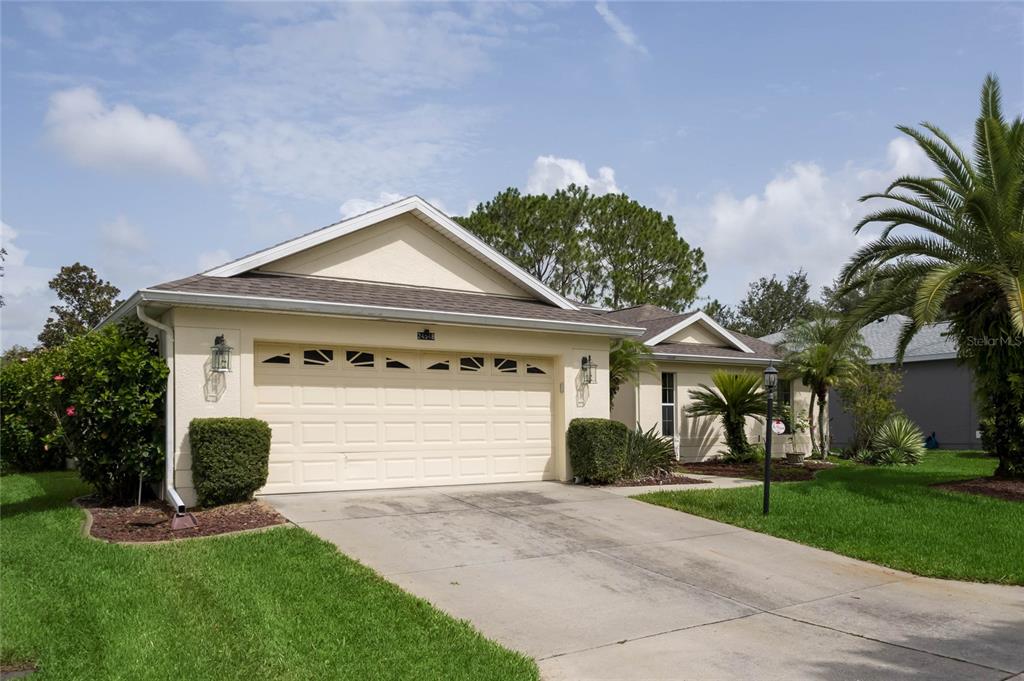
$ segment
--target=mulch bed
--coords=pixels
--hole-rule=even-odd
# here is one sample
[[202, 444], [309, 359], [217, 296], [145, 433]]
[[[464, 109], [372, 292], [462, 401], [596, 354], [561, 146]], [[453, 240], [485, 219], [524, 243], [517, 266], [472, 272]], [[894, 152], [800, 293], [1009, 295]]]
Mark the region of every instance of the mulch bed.
[[1024, 502], [1024, 480], [987, 477], [969, 480], [936, 484], [932, 486], [943, 490], [988, 496], [1009, 501]]
[[[680, 471], [692, 473], [739, 478], [763, 480], [763, 463], [739, 464], [716, 461], [699, 462], [680, 464]], [[801, 481], [813, 479], [818, 471], [833, 467], [833, 464], [816, 461], [804, 461], [802, 465], [792, 465], [782, 461], [773, 460], [771, 468], [771, 479], [776, 482], [787, 481]]]
[[705, 484], [711, 482], [709, 481], [688, 477], [675, 473], [663, 476], [655, 476], [632, 480], [623, 480], [607, 485], [614, 487], [653, 486], [687, 484]]
[[101, 506], [95, 498], [85, 497], [77, 502], [92, 515], [91, 536], [113, 542], [157, 542], [209, 536], [268, 527], [285, 523], [286, 519], [265, 503], [256, 501], [227, 505], [204, 510], [191, 510], [198, 523], [197, 527], [172, 531], [170, 527], [173, 510], [159, 501], [151, 501], [138, 506]]

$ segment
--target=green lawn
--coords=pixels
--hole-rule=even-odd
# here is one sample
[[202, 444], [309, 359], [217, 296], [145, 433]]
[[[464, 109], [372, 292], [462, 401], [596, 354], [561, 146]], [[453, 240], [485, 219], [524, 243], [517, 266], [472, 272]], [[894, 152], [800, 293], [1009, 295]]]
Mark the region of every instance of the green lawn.
[[1024, 504], [974, 495], [942, 491], [927, 487], [932, 483], [988, 476], [994, 472], [996, 461], [978, 453], [942, 451], [929, 453], [920, 465], [901, 468], [870, 467], [845, 462], [833, 469], [821, 471], [813, 481], [772, 484], [771, 514], [766, 519], [761, 513], [762, 487], [649, 493], [635, 498], [921, 575], [955, 579], [1024, 585]]
[[83, 511], [68, 505], [69, 500], [87, 491], [72, 473], [8, 476], [0, 480], [0, 622], [3, 662], [37, 661], [40, 679], [317, 679], [538, 679], [535, 662], [485, 639], [467, 624], [453, 619], [408, 594], [303, 530], [286, 526], [259, 533], [154, 546], [107, 545], [81, 536]]

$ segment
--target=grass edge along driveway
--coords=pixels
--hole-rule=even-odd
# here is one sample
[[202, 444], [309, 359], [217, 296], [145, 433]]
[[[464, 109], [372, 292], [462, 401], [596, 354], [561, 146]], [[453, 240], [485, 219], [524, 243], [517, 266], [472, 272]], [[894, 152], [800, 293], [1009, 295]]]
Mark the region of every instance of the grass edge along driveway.
[[638, 495], [633, 498], [924, 576], [972, 581], [1024, 585], [1024, 504], [928, 487], [934, 483], [991, 476], [998, 462], [977, 452], [933, 451], [918, 466], [887, 468], [841, 462], [836, 468], [820, 471], [813, 481], [771, 484], [771, 513], [766, 519], [761, 512], [762, 486], [723, 490], [664, 491]]
[[484, 638], [467, 623], [454, 620], [303, 530], [288, 526], [257, 533], [155, 546], [108, 545], [82, 536], [83, 512], [68, 502], [87, 491], [72, 472], [6, 476], [0, 482], [0, 629], [3, 633], [1, 652], [3, 662], [36, 661], [41, 671], [32, 678], [147, 679], [340, 678], [363, 679], [538, 679], [535, 661]]

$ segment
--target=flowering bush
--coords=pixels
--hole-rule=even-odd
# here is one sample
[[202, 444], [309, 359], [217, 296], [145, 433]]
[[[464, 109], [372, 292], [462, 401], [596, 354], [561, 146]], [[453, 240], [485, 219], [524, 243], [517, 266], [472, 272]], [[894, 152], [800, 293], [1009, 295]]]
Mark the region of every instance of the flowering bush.
[[33, 354], [20, 361], [16, 360], [4, 364], [0, 371], [0, 468], [3, 472], [52, 470], [63, 468], [67, 450], [63, 436], [61, 410], [64, 400], [62, 387], [63, 375], [55, 374], [54, 365], [63, 363], [64, 347]]
[[6, 469], [37, 470], [69, 456], [77, 459], [80, 476], [107, 500], [131, 500], [140, 481], [159, 480], [162, 472], [162, 412], [167, 368], [141, 325], [110, 326], [72, 339], [66, 345], [35, 354], [27, 361], [3, 366], [3, 457]]

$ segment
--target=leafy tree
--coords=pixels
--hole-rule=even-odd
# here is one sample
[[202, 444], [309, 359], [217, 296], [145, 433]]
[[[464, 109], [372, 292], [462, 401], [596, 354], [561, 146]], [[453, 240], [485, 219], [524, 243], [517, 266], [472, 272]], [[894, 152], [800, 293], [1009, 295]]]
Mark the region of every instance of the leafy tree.
[[739, 320], [735, 311], [729, 306], [720, 302], [716, 299], [711, 299], [702, 307], [702, 311], [713, 319], [718, 323], [727, 329], [738, 330]]
[[93, 328], [109, 314], [117, 304], [116, 297], [120, 292], [118, 288], [98, 277], [93, 268], [77, 263], [62, 267], [56, 276], [48, 284], [63, 304], [50, 307], [54, 315], [47, 320], [38, 338], [44, 347], [55, 347]]
[[631, 381], [636, 382], [641, 372], [653, 373], [657, 371], [657, 366], [650, 357], [650, 349], [641, 342], [634, 339], [626, 338], [612, 343], [609, 355], [609, 377], [610, 399], [612, 404], [622, 384]]
[[797, 321], [808, 318], [816, 308], [816, 303], [809, 298], [810, 287], [806, 273], [801, 269], [787, 276], [785, 283], [773, 275], [769, 278], [763, 277], [749, 284], [746, 294], [734, 311], [724, 306], [717, 312], [718, 316], [710, 315], [721, 323], [729, 321], [728, 327], [754, 337], [759, 337], [783, 331]]
[[480, 203], [469, 216], [457, 220], [503, 254], [545, 284], [564, 295], [572, 294], [580, 275], [579, 268], [582, 236], [584, 231], [586, 206], [589, 198], [589, 190], [573, 185], [550, 196], [544, 195], [522, 195], [517, 188], [508, 188], [486, 203]]
[[877, 432], [896, 411], [895, 396], [902, 387], [902, 377], [899, 371], [887, 366], [871, 366], [866, 364], [859, 367], [845, 380], [840, 382], [836, 387], [838, 394], [842, 397], [844, 410], [853, 416], [854, 436], [849, 449], [855, 454], [868, 448]]
[[[870, 351], [863, 343], [858, 331], [852, 331], [835, 316], [819, 311], [809, 320], [802, 321], [787, 329], [782, 345], [785, 353], [784, 372], [787, 377], [800, 378], [805, 385], [811, 388], [808, 418], [814, 456], [824, 459], [828, 453], [827, 423], [826, 416], [828, 391], [832, 387], [850, 378], [870, 355]], [[817, 402], [817, 428], [815, 428], [815, 406]]]
[[651, 304], [680, 311], [688, 307], [696, 299], [699, 288], [708, 279], [701, 249], [692, 249], [678, 233], [673, 220], [620, 194], [609, 194], [593, 199], [589, 215], [591, 244], [607, 277], [601, 299], [604, 305], [615, 308], [644, 304]]
[[524, 195], [514, 188], [507, 189], [488, 202], [479, 204], [469, 216], [457, 218], [459, 222], [543, 282], [563, 295], [588, 303], [600, 303], [616, 307], [649, 303], [677, 310], [688, 307], [707, 278], [702, 251], [691, 248], [678, 234], [673, 220], [620, 194], [592, 196], [586, 188], [571, 186], [550, 195]]
[[[885, 225], [880, 236], [857, 251], [841, 272], [841, 295], [865, 288], [870, 282], [876, 286], [852, 312], [846, 324], [855, 327], [886, 314], [901, 313], [911, 317], [900, 336], [899, 356], [923, 326], [945, 317], [957, 342], [959, 358], [974, 371], [981, 419], [991, 423], [989, 442], [1000, 461], [996, 475], [1024, 478], [1024, 276], [1024, 120], [1019, 116], [1010, 122], [1003, 116], [998, 81], [990, 74], [982, 87], [980, 114], [975, 123], [973, 159], [957, 145], [947, 133], [931, 123], [922, 123], [923, 130], [901, 125], [897, 129], [912, 138], [938, 169], [939, 177], [901, 176], [881, 193], [867, 194], [862, 200], [883, 200], [886, 206], [865, 216], [855, 227], [855, 233], [871, 223]], [[899, 228], [911, 228], [905, 233], [895, 234]]]
[[751, 416], [759, 420], [766, 415], [766, 397], [762, 387], [762, 378], [760, 374], [746, 371], [738, 373], [721, 370], [717, 370], [712, 373], [713, 388], [701, 383], [697, 389], [689, 390], [691, 403], [686, 412], [692, 416], [708, 416], [721, 418], [731, 459], [742, 461], [749, 460], [752, 455], [751, 448], [746, 437], [746, 417]]

